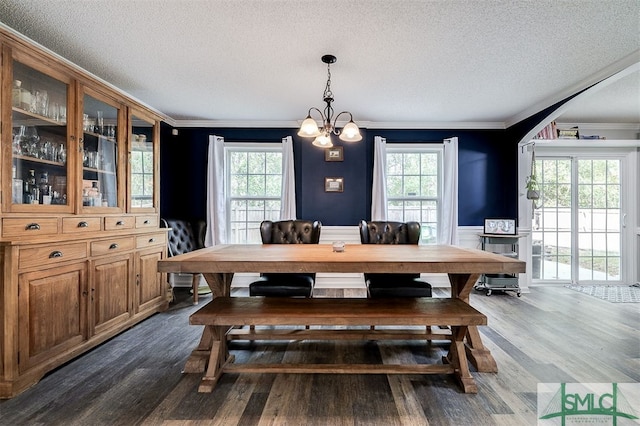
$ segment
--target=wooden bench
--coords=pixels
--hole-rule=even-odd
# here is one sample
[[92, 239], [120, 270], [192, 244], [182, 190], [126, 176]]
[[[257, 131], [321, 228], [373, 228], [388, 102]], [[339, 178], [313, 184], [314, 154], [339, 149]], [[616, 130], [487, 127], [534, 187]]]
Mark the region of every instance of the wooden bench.
[[[293, 298], [221, 297], [215, 299], [190, 316], [190, 324], [206, 326], [202, 339], [185, 367], [185, 372], [204, 372], [199, 392], [211, 392], [220, 376], [225, 372], [282, 373], [425, 374], [454, 374], [466, 393], [477, 393], [477, 386], [469, 371], [463, 340], [469, 326], [486, 325], [486, 316], [459, 299], [429, 298], [384, 299], [336, 298], [299, 299]], [[243, 364], [233, 364], [234, 357], [228, 354], [226, 333], [238, 326], [293, 326], [302, 324], [313, 326], [424, 326], [449, 325], [452, 333], [446, 337], [451, 343], [448, 355], [443, 358], [443, 364]], [[342, 330], [323, 329], [314, 339], [358, 339], [367, 340], [379, 330], [348, 330], [346, 335]], [[298, 335], [283, 335], [288, 339], [300, 339]], [[398, 334], [391, 333], [387, 338], [399, 339]]]

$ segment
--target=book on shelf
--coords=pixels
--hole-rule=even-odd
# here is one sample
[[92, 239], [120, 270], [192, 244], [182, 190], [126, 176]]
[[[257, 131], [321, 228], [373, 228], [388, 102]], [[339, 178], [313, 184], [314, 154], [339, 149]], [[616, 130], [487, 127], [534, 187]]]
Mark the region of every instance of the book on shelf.
[[558, 135], [555, 121], [553, 121], [550, 123], [538, 132], [534, 138], [535, 139], [549, 140], [550, 139], [557, 139]]
[[571, 127], [573, 128], [565, 129], [557, 129], [558, 139], [580, 139], [579, 131], [578, 127]]

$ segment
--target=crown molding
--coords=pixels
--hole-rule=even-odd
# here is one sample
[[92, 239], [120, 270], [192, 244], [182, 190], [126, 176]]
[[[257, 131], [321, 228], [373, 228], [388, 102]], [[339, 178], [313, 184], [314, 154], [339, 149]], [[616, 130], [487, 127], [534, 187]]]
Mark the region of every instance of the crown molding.
[[[505, 124], [501, 122], [375, 122], [357, 121], [358, 126], [363, 129], [409, 129], [422, 130], [445, 129], [505, 129]], [[298, 128], [302, 121], [234, 121], [212, 120], [178, 120], [170, 119], [166, 121], [170, 126], [181, 128]]]

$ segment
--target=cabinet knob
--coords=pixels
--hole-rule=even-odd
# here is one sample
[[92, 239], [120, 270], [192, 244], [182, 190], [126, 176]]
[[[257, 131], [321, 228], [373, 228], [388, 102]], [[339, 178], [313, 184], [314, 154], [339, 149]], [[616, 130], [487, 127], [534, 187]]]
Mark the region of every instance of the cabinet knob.
[[125, 223], [121, 220], [120, 220], [116, 222], [116, 226], [123, 226], [124, 224]]
[[109, 247], [110, 250], [113, 250], [118, 248], [119, 247], [117, 243], [112, 243]]
[[57, 250], [50, 253], [49, 258], [59, 258], [63, 257], [63, 253], [60, 251]]
[[150, 243], [151, 243], [155, 242], [155, 238], [151, 238], [147, 241]]
[[25, 228], [25, 230], [40, 230], [40, 225], [37, 223], [29, 223]]
[[82, 221], [78, 223], [77, 227], [80, 228], [87, 228], [89, 226], [87, 222], [86, 221]]
[[145, 225], [150, 223], [149, 220], [144, 220], [143, 224], [145, 224]]

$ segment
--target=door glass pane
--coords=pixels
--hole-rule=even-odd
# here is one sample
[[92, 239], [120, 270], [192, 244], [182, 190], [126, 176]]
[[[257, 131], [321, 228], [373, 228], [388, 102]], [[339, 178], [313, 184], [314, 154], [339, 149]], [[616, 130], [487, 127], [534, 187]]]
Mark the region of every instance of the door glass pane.
[[118, 109], [88, 95], [84, 95], [83, 104], [83, 159], [82, 204], [86, 207], [117, 207], [118, 199], [117, 195], [118, 183], [117, 169], [118, 147], [117, 139]]
[[11, 200], [13, 205], [29, 204], [50, 205], [69, 205], [67, 184], [68, 172], [67, 156], [68, 152], [67, 137], [67, 100], [68, 88], [67, 84], [35, 70], [15, 60], [13, 66], [12, 111], [12, 189]]
[[578, 213], [579, 217], [585, 218], [578, 229], [580, 268], [579, 275], [581, 280], [600, 281], [620, 280], [620, 211], [621, 207], [619, 195], [621, 191], [620, 182], [620, 160], [592, 159], [578, 159], [578, 170], [580, 170], [578, 182], [578, 192], [584, 195]]
[[131, 208], [154, 208], [154, 153], [153, 148], [154, 124], [134, 115], [132, 117], [131, 142]]
[[571, 161], [566, 159], [537, 159], [536, 170], [540, 170], [541, 194], [541, 199], [533, 217], [532, 248], [532, 278], [548, 280], [571, 280], [571, 256], [572, 250], [571, 227], [571, 173]]

